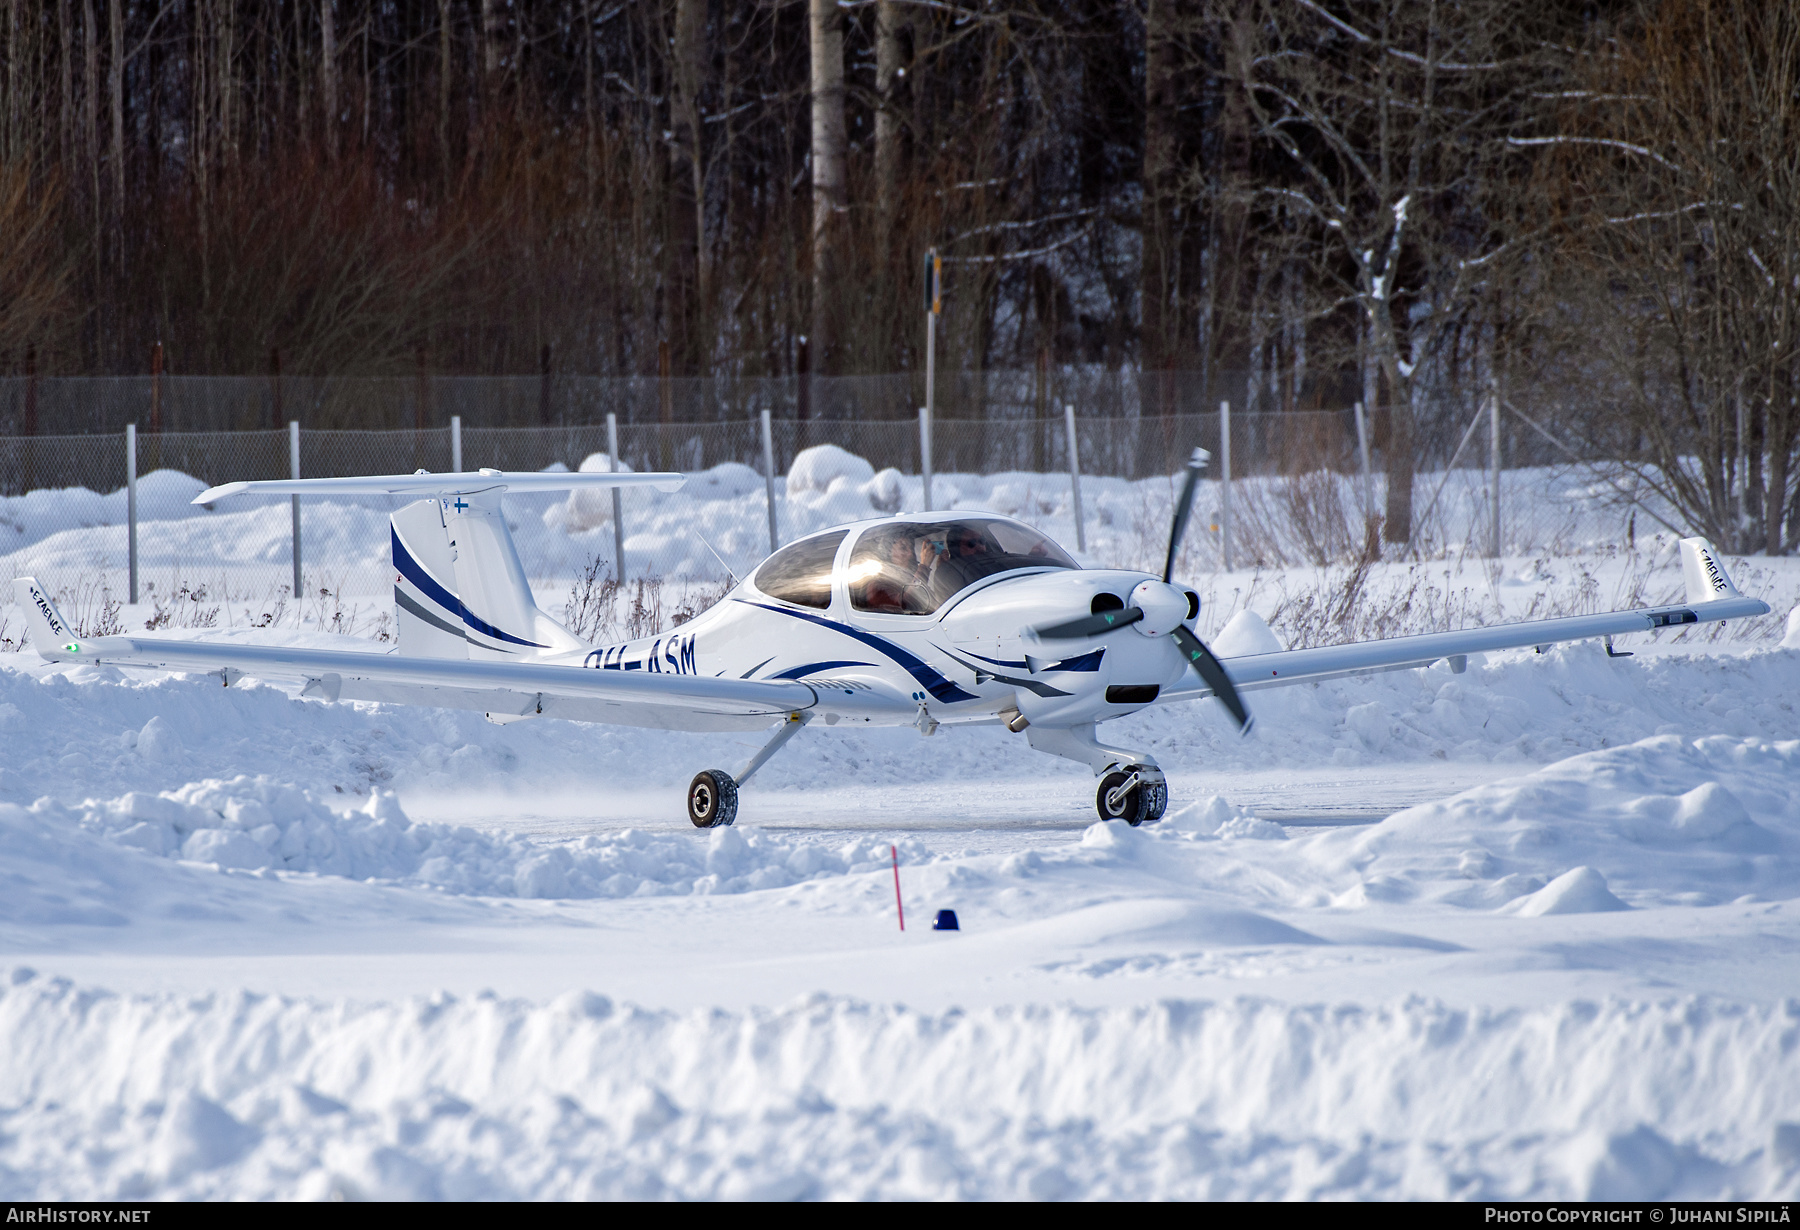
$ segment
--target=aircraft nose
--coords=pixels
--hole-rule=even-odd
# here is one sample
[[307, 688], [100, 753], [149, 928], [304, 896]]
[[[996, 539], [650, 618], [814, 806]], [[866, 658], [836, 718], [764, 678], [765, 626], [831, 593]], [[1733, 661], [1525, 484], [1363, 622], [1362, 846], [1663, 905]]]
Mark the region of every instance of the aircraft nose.
[[1159, 580], [1147, 580], [1140, 583], [1133, 589], [1128, 606], [1142, 610], [1144, 616], [1131, 626], [1143, 636], [1166, 636], [1188, 616], [1190, 607], [1187, 590]]

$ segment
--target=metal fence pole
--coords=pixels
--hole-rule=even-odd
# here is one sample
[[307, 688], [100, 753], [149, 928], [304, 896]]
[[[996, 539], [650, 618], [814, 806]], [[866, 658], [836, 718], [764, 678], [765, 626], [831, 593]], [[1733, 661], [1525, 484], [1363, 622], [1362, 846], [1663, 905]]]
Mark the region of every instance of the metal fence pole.
[[[291, 498], [292, 548], [292, 593], [296, 603], [302, 598], [302, 543], [300, 497], [295, 493]], [[288, 426], [291, 478], [298, 480], [301, 476], [300, 445], [300, 426], [298, 421], [290, 421]]]
[[1232, 570], [1231, 531], [1231, 496], [1232, 462], [1230, 418], [1230, 401], [1222, 401], [1220, 406], [1221, 422], [1221, 471], [1222, 483], [1221, 506], [1221, 543], [1223, 567], [1226, 572]]
[[921, 407], [919, 411], [919, 424], [923, 511], [931, 511], [933, 507], [932, 486], [932, 413], [930, 407]]
[[1077, 548], [1081, 553], [1086, 553], [1084, 520], [1080, 484], [1080, 469], [1075, 412], [1075, 407], [1069, 403], [1065, 408], [1065, 418], [1069, 467]]
[[1492, 517], [1491, 558], [1500, 559], [1502, 546], [1500, 491], [1501, 441], [1498, 394], [1496, 390], [1490, 392], [1489, 407], [1491, 491]]
[[[624, 538], [622, 516], [622, 501], [620, 489], [615, 485], [611, 490], [611, 496], [615, 533], [615, 564], [618, 584], [622, 587], [625, 582]], [[618, 473], [620, 466], [619, 448], [616, 413], [610, 411], [606, 417], [608, 444], [609, 472]]]
[[769, 542], [769, 548], [771, 555], [778, 549], [779, 543], [775, 487], [775, 467], [772, 440], [771, 411], [763, 408], [760, 412], [760, 431], [764, 465]]
[[138, 604], [139, 586], [138, 535], [137, 516], [137, 436], [136, 423], [126, 425], [125, 433], [127, 480], [128, 551], [129, 600], [132, 605]]
[[451, 416], [450, 425], [452, 460], [452, 473], [463, 473], [462, 425], [461, 416]]
[[1365, 409], [1364, 404], [1360, 401], [1355, 403], [1355, 421], [1360, 459], [1361, 489], [1363, 510], [1365, 521], [1372, 515], [1372, 490], [1370, 468], [1370, 459]]

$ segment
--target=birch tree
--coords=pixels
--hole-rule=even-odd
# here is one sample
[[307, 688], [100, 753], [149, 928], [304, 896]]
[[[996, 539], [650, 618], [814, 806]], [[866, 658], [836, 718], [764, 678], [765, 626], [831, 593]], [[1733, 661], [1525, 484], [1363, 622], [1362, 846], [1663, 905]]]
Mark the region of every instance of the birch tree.
[[813, 295], [811, 349], [814, 371], [836, 375], [841, 361], [837, 297], [847, 197], [847, 138], [845, 121], [844, 48], [844, 15], [836, 0], [809, 0], [809, 34], [811, 98], [812, 282]]

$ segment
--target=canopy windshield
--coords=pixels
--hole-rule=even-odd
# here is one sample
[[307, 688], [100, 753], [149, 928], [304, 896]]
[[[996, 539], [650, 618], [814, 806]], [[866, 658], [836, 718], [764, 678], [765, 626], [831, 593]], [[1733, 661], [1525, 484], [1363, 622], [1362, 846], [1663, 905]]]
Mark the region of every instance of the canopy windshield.
[[1054, 541], [1027, 526], [999, 518], [973, 517], [949, 522], [885, 524], [866, 530], [854, 549], [848, 567], [849, 596], [854, 609], [887, 614], [932, 614], [956, 593], [979, 580], [1004, 572], [1025, 569], [1080, 567]]

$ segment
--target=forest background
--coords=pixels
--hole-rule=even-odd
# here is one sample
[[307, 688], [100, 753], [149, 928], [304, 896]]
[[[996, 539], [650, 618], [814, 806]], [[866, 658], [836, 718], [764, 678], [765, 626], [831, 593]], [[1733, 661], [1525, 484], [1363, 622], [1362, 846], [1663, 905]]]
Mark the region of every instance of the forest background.
[[1789, 552], [1800, 546], [1800, 321], [1800, 5], [1793, 0], [741, 0], [262, 0], [0, 0], [0, 374], [21, 380], [166, 371], [214, 375], [581, 375], [800, 379], [918, 371], [924, 366], [923, 253], [945, 258], [939, 370], [1132, 372], [1144, 415], [1209, 408], [1223, 395], [1249, 415], [1365, 404], [1378, 414], [1390, 537], [1407, 534], [1412, 473], [1427, 442], [1455, 439], [1474, 408], [1500, 397], [1559, 438], [1647, 477], [1729, 549]]

